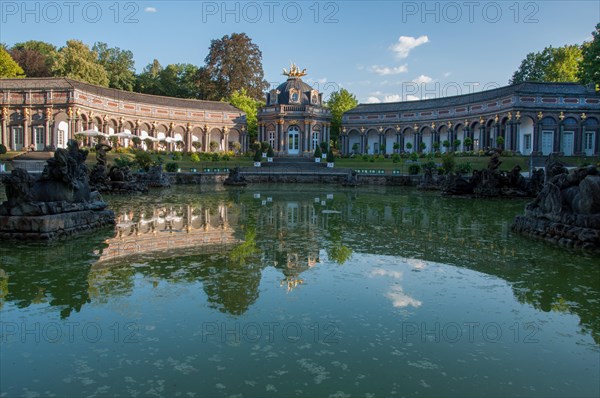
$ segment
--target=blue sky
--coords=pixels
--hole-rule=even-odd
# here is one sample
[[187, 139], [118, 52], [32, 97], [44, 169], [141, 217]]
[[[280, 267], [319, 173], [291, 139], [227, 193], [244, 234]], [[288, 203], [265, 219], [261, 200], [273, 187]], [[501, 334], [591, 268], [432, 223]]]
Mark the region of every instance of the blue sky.
[[459, 94], [506, 85], [511, 75], [528, 52], [538, 51], [549, 45], [556, 46], [579, 43], [591, 39], [591, 33], [600, 19], [600, 1], [294, 1], [72, 1], [2, 1], [0, 5], [0, 41], [9, 45], [26, 40], [44, 40], [61, 47], [68, 39], [77, 38], [90, 45], [97, 41], [133, 51], [138, 72], [156, 57], [164, 66], [170, 63], [188, 63], [202, 65], [212, 39], [236, 32], [246, 32], [261, 49], [266, 80], [275, 85], [285, 80], [280, 71], [292, 61], [309, 71], [305, 81], [327, 93], [343, 87], [355, 94], [360, 102], [395, 101]]

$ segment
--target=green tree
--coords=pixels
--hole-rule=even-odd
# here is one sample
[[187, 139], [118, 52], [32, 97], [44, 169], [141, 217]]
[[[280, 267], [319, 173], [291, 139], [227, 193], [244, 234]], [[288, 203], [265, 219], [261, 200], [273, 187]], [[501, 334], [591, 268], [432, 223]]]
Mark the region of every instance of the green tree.
[[139, 92], [148, 94], [161, 95], [160, 80], [160, 73], [162, 72], [163, 68], [159, 61], [155, 58], [152, 63], [148, 64], [138, 76], [137, 75], [135, 89]]
[[197, 98], [196, 75], [198, 68], [191, 64], [170, 64], [159, 72], [159, 94], [162, 95], [181, 98], [189, 98], [193, 99]]
[[113, 48], [109, 48], [107, 44], [102, 42], [96, 42], [91, 50], [97, 53], [98, 63], [103, 66], [108, 75], [109, 87], [129, 91], [133, 90], [135, 83], [135, 70], [134, 66], [133, 53], [127, 50], [122, 50], [117, 47]]
[[17, 43], [11, 48], [10, 53], [12, 57], [22, 68], [27, 77], [48, 77], [52, 76], [52, 67], [57, 55], [57, 51], [54, 45], [45, 42], [35, 40]]
[[509, 82], [511, 84], [515, 84], [522, 83], [526, 81], [544, 81], [545, 70], [551, 59], [551, 52], [550, 48], [546, 48], [541, 52], [527, 54], [519, 67], [513, 74]]
[[221, 98], [226, 98], [236, 91], [245, 88], [249, 96], [258, 100], [263, 97], [263, 91], [268, 88], [268, 84], [264, 79], [264, 74], [262, 64], [262, 53], [257, 45], [244, 33], [234, 33], [212, 41], [205, 61], [208, 74], [215, 83], [217, 90], [217, 95]]
[[568, 45], [557, 48], [551, 46], [545, 48], [540, 52], [527, 54], [526, 58], [522, 62], [519, 68], [514, 72], [509, 84], [515, 84], [527, 81], [552, 82], [574, 82], [578, 81], [578, 75], [579, 65], [582, 59], [581, 47], [577, 45]]
[[576, 45], [569, 45], [553, 49], [552, 54], [552, 58], [545, 70], [545, 81], [558, 82], [578, 82], [578, 72], [580, 63], [582, 60], [582, 51], [580, 46]]
[[25, 77], [23, 69], [19, 65], [18, 63], [14, 61], [10, 54], [9, 54], [4, 47], [0, 47], [0, 78], [20, 78]]
[[591, 42], [584, 43], [582, 47], [582, 59], [579, 68], [579, 78], [582, 84], [588, 84], [592, 83], [600, 85], [600, 22], [596, 26], [595, 30], [592, 34], [593, 38]]
[[355, 96], [345, 89], [340, 90], [332, 93], [326, 105], [330, 110], [332, 115], [331, 130], [331, 138], [336, 146], [337, 145], [342, 123], [342, 117], [343, 113], [354, 108], [359, 104]]
[[108, 75], [104, 68], [97, 60], [98, 57], [96, 52], [91, 50], [87, 45], [80, 41], [76, 40], [68, 40], [66, 46], [62, 47], [58, 52], [56, 60], [52, 67], [52, 71], [55, 76], [67, 77], [85, 82], [102, 86], [108, 86], [109, 82]]
[[248, 133], [252, 140], [256, 139], [258, 133], [257, 122], [257, 113], [259, 108], [265, 105], [265, 103], [257, 100], [248, 95], [246, 89], [242, 88], [240, 90], [233, 92], [227, 100], [230, 104], [236, 107], [246, 113], [246, 118]]

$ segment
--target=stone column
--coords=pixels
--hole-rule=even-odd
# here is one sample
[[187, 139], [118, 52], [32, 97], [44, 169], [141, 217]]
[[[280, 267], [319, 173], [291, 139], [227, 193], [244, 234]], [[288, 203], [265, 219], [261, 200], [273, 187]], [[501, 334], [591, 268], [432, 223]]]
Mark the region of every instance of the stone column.
[[538, 121], [534, 123], [533, 140], [532, 151], [534, 155], [538, 155], [538, 152], [541, 152], [540, 140], [541, 130], [541, 121], [539, 118]]
[[564, 125], [563, 120], [559, 121], [559, 125], [557, 137], [554, 138], [553, 148], [553, 152], [562, 152], [562, 150], [561, 146], [564, 129]]
[[11, 145], [9, 145], [8, 139], [7, 128], [8, 108], [4, 107], [2, 110], [2, 114], [0, 116], [0, 127], [1, 131], [0, 138], [0, 143], [4, 144], [7, 148], [7, 149], [11, 149]]

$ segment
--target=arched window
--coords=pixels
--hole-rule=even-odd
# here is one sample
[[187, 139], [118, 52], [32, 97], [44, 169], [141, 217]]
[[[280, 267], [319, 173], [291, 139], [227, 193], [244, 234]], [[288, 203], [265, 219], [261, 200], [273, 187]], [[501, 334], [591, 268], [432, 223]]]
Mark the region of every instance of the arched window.
[[319, 131], [314, 131], [312, 134], [312, 150], [314, 151], [319, 145], [319, 135], [320, 135]]

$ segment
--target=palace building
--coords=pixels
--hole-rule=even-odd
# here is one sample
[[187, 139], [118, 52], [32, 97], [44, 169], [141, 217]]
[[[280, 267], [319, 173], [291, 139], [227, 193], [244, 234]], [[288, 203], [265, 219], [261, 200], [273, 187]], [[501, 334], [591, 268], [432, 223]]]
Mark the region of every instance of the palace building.
[[288, 76], [288, 80], [266, 94], [266, 105], [259, 109], [257, 117], [259, 133], [258, 140], [262, 142], [268, 142], [276, 153], [281, 156], [311, 156], [316, 148], [324, 141], [329, 148], [331, 117], [331, 113], [324, 105], [322, 93], [302, 81], [301, 77], [306, 75], [306, 70], [301, 70], [293, 63], [289, 71], [284, 69], [284, 75]]
[[361, 104], [343, 115], [341, 132], [338, 146], [344, 154], [390, 154], [400, 152], [424, 152], [457, 150], [462, 151], [499, 147], [526, 155], [546, 155], [558, 153], [568, 156], [576, 155], [600, 156], [600, 93], [592, 88], [573, 83], [546, 83], [528, 82], [476, 93], [442, 98], [391, 103]]
[[[88, 130], [94, 130], [110, 135], [124, 132], [133, 134], [142, 140], [141, 146], [145, 148], [149, 145], [160, 145], [163, 149], [189, 151], [229, 151], [239, 141], [242, 150], [248, 147], [245, 113], [224, 102], [205, 101], [156, 96], [111, 89], [89, 84], [66, 78], [26, 78], [22, 79], [0, 79], [0, 141], [11, 150], [57, 148], [65, 148], [68, 139], [73, 138], [76, 133]], [[128, 139], [121, 139], [121, 145], [129, 145]]]

